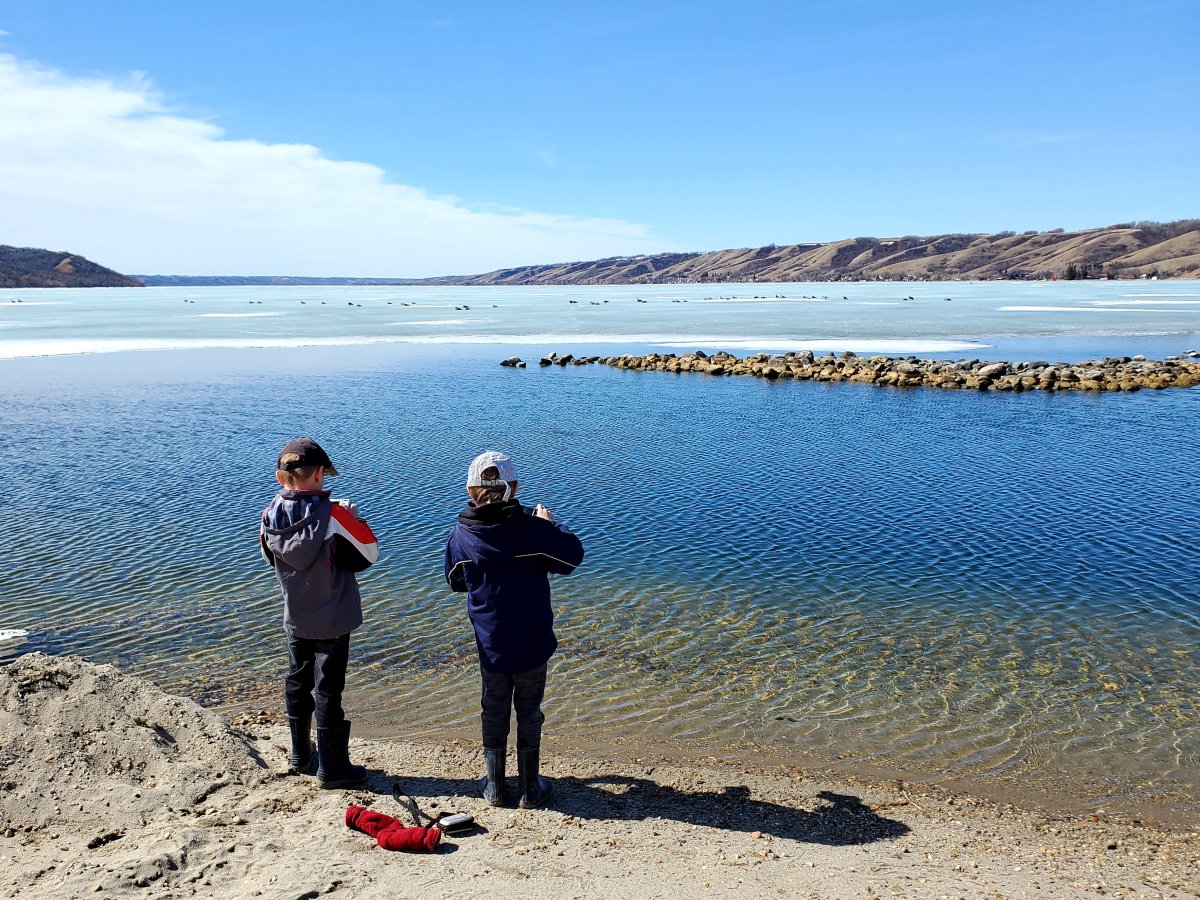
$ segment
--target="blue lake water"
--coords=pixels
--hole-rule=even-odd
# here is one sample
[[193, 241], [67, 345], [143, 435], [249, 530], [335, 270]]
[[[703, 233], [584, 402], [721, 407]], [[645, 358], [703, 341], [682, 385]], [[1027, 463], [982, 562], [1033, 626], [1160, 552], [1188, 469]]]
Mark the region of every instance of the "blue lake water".
[[981, 394], [631, 372], [598, 367], [500, 369], [503, 356], [669, 349], [805, 349], [1064, 361], [1127, 353], [1159, 358], [1200, 345], [1200, 284], [1180, 283], [745, 285], [549, 289], [286, 288], [0, 291], [0, 451], [9, 462], [9, 500], [0, 510], [8, 566], [0, 588], [0, 627], [29, 630], [25, 643], [0, 645], [0, 662], [32, 649], [116, 663], [211, 704], [270, 697], [284, 667], [277, 586], [256, 553], [256, 517], [273, 493], [276, 450], [299, 432], [318, 436], [343, 473], [331, 487], [359, 503], [380, 536], [385, 556], [363, 579], [368, 624], [354, 636], [350, 705], [356, 722], [377, 733], [433, 738], [474, 735], [477, 700], [474, 648], [462, 601], [441, 582], [441, 543], [462, 501], [466, 462], [483, 448], [505, 449], [518, 461], [523, 499], [544, 502], [583, 537], [589, 556], [577, 575], [554, 582], [560, 641], [547, 702], [549, 745], [625, 755], [712, 756], [905, 777], [1076, 810], [1104, 808], [1186, 823], [1200, 812], [1199, 641], [1195, 503], [1200, 485], [1200, 390], [1095, 395]]

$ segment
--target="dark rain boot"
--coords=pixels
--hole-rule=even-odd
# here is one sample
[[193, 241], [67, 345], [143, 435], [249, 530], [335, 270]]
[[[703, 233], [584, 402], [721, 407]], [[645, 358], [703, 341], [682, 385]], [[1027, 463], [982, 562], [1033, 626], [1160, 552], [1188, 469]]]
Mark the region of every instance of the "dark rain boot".
[[288, 720], [291, 737], [291, 752], [289, 760], [289, 769], [292, 774], [311, 774], [314, 755], [314, 747], [310, 739], [311, 715], [296, 717], [289, 716]]
[[483, 799], [491, 806], [497, 807], [506, 805], [505, 784], [506, 747], [492, 748], [484, 747], [484, 754], [486, 769], [486, 775], [480, 782], [480, 787]]
[[365, 780], [367, 773], [364, 767], [350, 764], [348, 757], [348, 742], [350, 730], [350, 721], [343, 721], [340, 726], [317, 729], [318, 766], [317, 777], [322, 788], [334, 789], [354, 786]]
[[542, 807], [549, 799], [553, 790], [551, 782], [539, 776], [540, 748], [517, 748], [519, 807], [526, 809]]

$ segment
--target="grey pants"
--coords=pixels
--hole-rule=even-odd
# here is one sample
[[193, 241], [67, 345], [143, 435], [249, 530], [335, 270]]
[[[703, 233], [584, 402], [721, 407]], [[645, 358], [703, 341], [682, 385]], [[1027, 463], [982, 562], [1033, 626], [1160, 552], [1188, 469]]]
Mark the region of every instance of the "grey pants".
[[540, 747], [541, 732], [545, 717], [541, 710], [548, 666], [544, 664], [538, 668], [514, 673], [497, 673], [481, 668], [482, 691], [481, 696], [481, 718], [483, 747], [488, 748], [501, 748], [507, 745], [510, 723], [510, 712], [515, 709], [517, 724], [517, 749], [536, 749]]

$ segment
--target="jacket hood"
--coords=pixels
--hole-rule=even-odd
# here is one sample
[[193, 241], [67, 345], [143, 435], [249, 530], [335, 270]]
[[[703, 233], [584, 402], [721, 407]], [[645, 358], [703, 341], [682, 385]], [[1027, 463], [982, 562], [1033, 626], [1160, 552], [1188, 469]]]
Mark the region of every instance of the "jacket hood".
[[463, 549], [472, 561], [479, 563], [497, 562], [511, 560], [516, 552], [515, 536], [511, 529], [502, 527], [505, 522], [517, 515], [523, 515], [521, 503], [515, 500], [478, 506], [472, 503], [459, 515], [458, 522], [468, 533], [472, 539], [464, 542]]
[[262, 522], [263, 540], [267, 549], [276, 557], [294, 569], [307, 569], [316, 559], [323, 546], [329, 526], [331, 507], [328, 492], [306, 492], [286, 490], [280, 492], [264, 512]]

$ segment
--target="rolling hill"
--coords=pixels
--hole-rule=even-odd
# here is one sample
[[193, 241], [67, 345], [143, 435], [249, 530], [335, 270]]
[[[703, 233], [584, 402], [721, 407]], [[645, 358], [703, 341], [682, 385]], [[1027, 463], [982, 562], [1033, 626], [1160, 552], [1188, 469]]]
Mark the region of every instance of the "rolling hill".
[[0, 287], [53, 287], [171, 285], [530, 285], [847, 281], [989, 280], [996, 279], [1200, 278], [1200, 218], [1166, 223], [1138, 222], [1088, 230], [984, 234], [948, 234], [936, 236], [862, 237], [827, 243], [795, 244], [701, 252], [683, 252], [504, 268], [481, 274], [415, 278], [271, 276], [194, 276], [160, 275], [125, 276], [70, 253], [0, 246]]
[[0, 245], [0, 288], [83, 287], [141, 287], [143, 283], [92, 262], [83, 257], [65, 252], [59, 252], [33, 248], [22, 248]]
[[427, 279], [425, 283], [477, 285], [780, 282], [860, 280], [972, 280], [1038, 278], [1200, 278], [1200, 219], [1166, 223], [1136, 223], [1076, 232], [1063, 231], [985, 234], [953, 234], [931, 237], [855, 238], [824, 244], [801, 244], [697, 253], [674, 253], [511, 268], [470, 276]]

